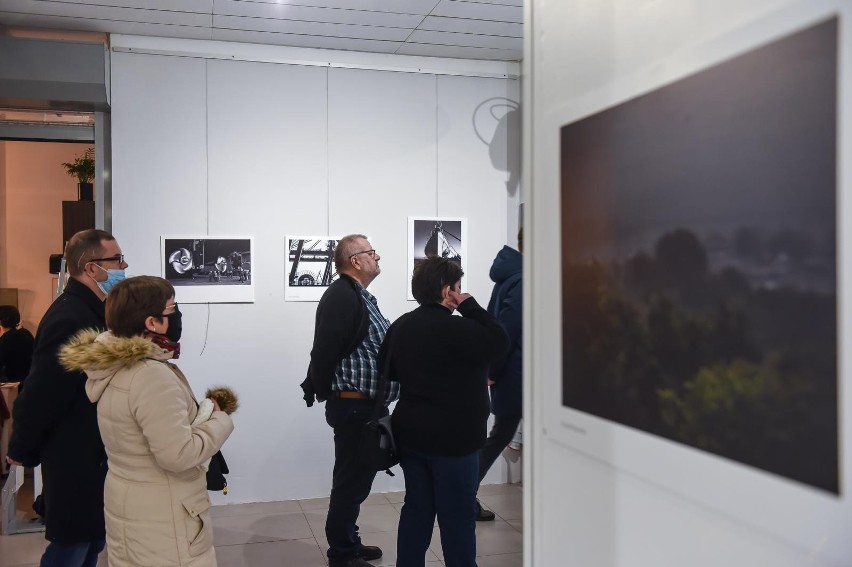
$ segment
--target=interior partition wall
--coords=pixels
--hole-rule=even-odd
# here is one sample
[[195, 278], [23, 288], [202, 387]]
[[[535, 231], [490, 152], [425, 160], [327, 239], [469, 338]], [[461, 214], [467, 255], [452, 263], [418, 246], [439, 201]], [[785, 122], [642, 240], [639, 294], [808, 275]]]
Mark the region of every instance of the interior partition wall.
[[[253, 303], [182, 304], [184, 327], [180, 362], [198, 396], [212, 384], [229, 384], [240, 394], [241, 408], [235, 416], [236, 430], [223, 449], [231, 469], [229, 495], [215, 497], [217, 503], [281, 500], [325, 496], [329, 491], [333, 458], [332, 432], [324, 420], [324, 406], [306, 407], [299, 386], [306, 372], [312, 340], [316, 302], [284, 302], [286, 235], [366, 234], [380, 254], [382, 271], [371, 287], [385, 316], [392, 320], [416, 306], [406, 299], [407, 219], [409, 215], [468, 218], [470, 264], [462, 286], [485, 304], [492, 286], [488, 273], [492, 259], [517, 226], [519, 158], [506, 154], [518, 150], [520, 133], [516, 120], [510, 129], [505, 115], [518, 109], [517, 69], [487, 64], [321, 52], [324, 63], [312, 58], [318, 53], [265, 46], [114, 37], [111, 61], [112, 93], [112, 228], [126, 256], [129, 275], [161, 274], [160, 235], [253, 236], [252, 264]], [[402, 477], [377, 476], [374, 491], [403, 490]], [[504, 482], [506, 472], [495, 466], [486, 482]]]

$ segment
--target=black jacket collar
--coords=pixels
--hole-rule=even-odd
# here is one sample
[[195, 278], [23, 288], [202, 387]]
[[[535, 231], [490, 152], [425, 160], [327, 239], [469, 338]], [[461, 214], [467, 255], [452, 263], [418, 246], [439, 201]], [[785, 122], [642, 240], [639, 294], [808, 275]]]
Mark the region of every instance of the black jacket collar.
[[86, 304], [93, 311], [98, 314], [103, 318], [105, 310], [104, 300], [102, 300], [90, 289], [73, 277], [68, 280], [65, 289], [63, 293], [78, 298]]

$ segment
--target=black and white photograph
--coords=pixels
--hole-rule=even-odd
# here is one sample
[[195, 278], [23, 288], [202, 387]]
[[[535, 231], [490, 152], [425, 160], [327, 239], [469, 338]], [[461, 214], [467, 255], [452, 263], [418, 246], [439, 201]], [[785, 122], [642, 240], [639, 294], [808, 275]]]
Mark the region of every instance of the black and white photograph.
[[410, 283], [413, 270], [417, 263], [429, 257], [438, 257], [447, 258], [456, 262], [466, 271], [467, 218], [427, 217], [417, 217], [409, 216], [408, 221], [409, 242], [408, 263], [408, 285], [407, 296], [409, 300], [414, 300], [410, 287]]
[[562, 338], [562, 405], [681, 444], [832, 495], [840, 494], [838, 414], [837, 225], [838, 22], [835, 18], [788, 35], [618, 105], [560, 127]]
[[252, 281], [252, 239], [248, 237], [170, 237], [162, 236], [163, 277], [176, 287], [176, 298], [179, 302], [194, 303], [237, 302], [254, 302], [254, 289]]
[[285, 272], [287, 279], [285, 286], [285, 301], [318, 301], [328, 286], [338, 278], [334, 260], [334, 251], [339, 241], [339, 237], [323, 236], [286, 236], [287, 256], [285, 260]]

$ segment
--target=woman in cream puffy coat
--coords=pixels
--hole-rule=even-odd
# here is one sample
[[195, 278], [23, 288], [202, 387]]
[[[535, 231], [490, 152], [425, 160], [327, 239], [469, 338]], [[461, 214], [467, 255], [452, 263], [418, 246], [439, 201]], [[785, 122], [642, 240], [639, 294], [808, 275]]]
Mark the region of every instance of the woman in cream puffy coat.
[[122, 281], [112, 289], [106, 301], [107, 332], [84, 331], [63, 348], [60, 357], [65, 367], [87, 372], [86, 392], [97, 405], [98, 421], [108, 458], [109, 469], [105, 486], [105, 514], [109, 563], [111, 567], [138, 566], [216, 566], [205, 471], [201, 468], [220, 448], [233, 430], [231, 418], [214, 403], [215, 411], [207, 421], [192, 426], [199, 407], [185, 376], [170, 360], [174, 358], [177, 345], [167, 338], [168, 315], [176, 309], [173, 287], [165, 279], [149, 276], [139, 276]]

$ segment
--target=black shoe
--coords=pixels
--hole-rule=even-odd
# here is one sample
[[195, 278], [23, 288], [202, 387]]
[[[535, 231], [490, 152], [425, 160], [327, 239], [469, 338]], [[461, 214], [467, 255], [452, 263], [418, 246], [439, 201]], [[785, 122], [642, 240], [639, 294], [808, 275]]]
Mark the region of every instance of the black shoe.
[[475, 521], [493, 521], [496, 516], [494, 512], [483, 508], [477, 498], [476, 503], [476, 512]]
[[361, 557], [357, 556], [353, 558], [341, 559], [329, 559], [329, 567], [376, 567], [371, 564], [367, 562]]
[[362, 559], [368, 561], [375, 560], [381, 558], [383, 554], [382, 550], [377, 546], [370, 546], [362, 545], [357, 555]]

